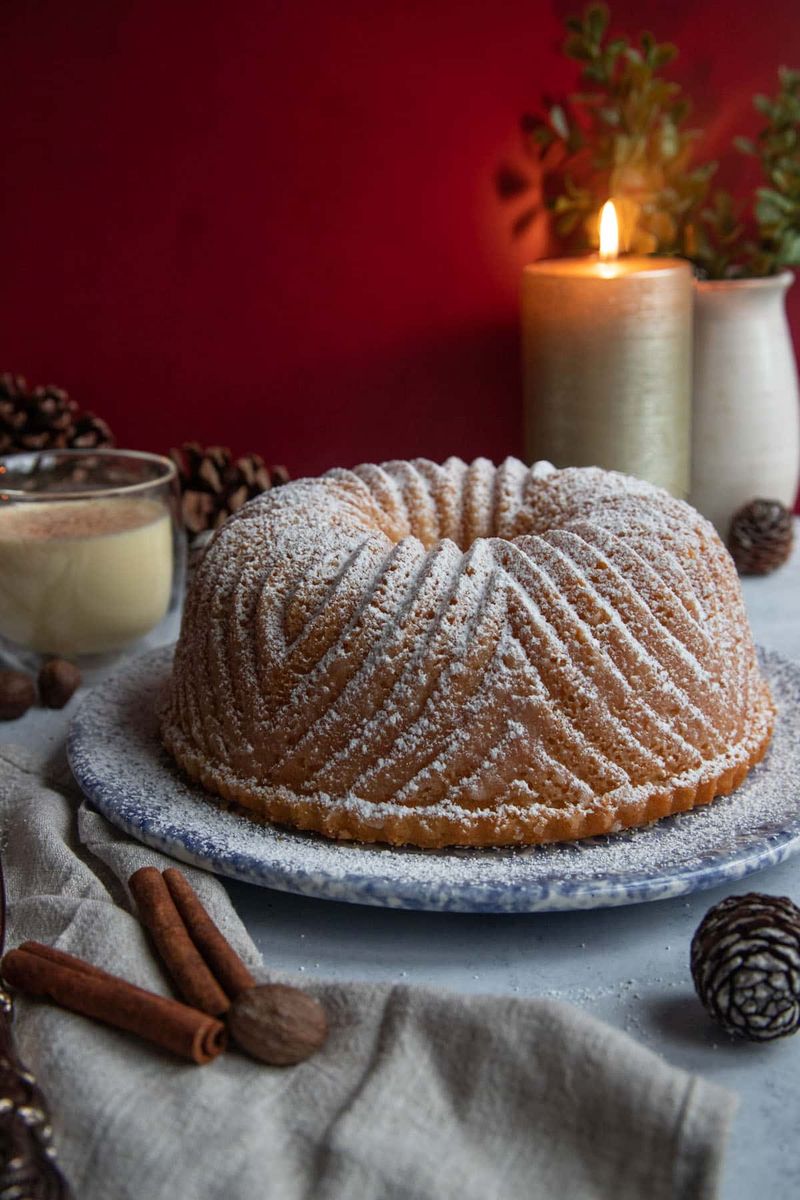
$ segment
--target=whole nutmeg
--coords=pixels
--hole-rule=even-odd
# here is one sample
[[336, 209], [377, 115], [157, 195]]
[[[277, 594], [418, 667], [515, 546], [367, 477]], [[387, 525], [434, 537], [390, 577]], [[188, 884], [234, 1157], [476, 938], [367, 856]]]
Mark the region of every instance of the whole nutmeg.
[[709, 1013], [728, 1033], [756, 1041], [767, 1041], [793, 1034], [800, 1025], [800, 910], [786, 897], [751, 893], [727, 898], [709, 910], [695, 933], [691, 947], [691, 972], [698, 996]]
[[251, 1056], [269, 1065], [284, 1066], [298, 1063], [308, 1058], [324, 1044], [328, 1034], [328, 1024], [325, 1012], [317, 1000], [299, 989], [279, 984], [263, 984], [244, 990], [233, 1002], [227, 1016], [228, 1027], [233, 1040]]
[[59, 709], [65, 706], [81, 683], [81, 673], [75, 664], [63, 659], [55, 658], [44, 663], [40, 670], [38, 678], [39, 692], [42, 704], [50, 708]]
[[33, 679], [24, 672], [12, 670], [0, 670], [0, 720], [13, 720], [22, 716], [36, 701], [36, 690]]

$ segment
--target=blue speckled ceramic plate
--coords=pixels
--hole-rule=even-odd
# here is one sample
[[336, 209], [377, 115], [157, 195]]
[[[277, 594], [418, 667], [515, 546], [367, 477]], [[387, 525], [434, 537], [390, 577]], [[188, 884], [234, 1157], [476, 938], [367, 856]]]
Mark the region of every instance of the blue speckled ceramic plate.
[[172, 650], [162, 649], [144, 656], [88, 694], [72, 722], [68, 746], [71, 768], [87, 797], [111, 821], [136, 838], [179, 859], [240, 880], [305, 895], [372, 905], [423, 910], [510, 913], [606, 907], [668, 898], [739, 879], [756, 870], [779, 863], [800, 848], [800, 666], [767, 651], [761, 655], [780, 713], [770, 751], [735, 794], [692, 812], [671, 817], [646, 828], [574, 843], [518, 849], [425, 851], [344, 843], [255, 823], [243, 815], [218, 808], [205, 792], [185, 779], [159, 744], [154, 704], [169, 671]]

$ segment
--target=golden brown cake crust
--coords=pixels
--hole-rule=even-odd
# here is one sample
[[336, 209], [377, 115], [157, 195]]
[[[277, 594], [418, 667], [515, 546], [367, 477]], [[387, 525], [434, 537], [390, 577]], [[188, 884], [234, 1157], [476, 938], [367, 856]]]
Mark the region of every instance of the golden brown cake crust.
[[363, 809], [331, 804], [328, 797], [303, 797], [275, 787], [264, 788], [247, 780], [240, 783], [213, 773], [194, 753], [167, 740], [167, 746], [190, 777], [223, 799], [257, 818], [338, 839], [414, 846], [431, 849], [458, 846], [484, 847], [577, 840], [643, 825], [711, 802], [735, 789], [764, 756], [772, 736], [771, 708], [762, 728], [714, 764], [709, 764], [709, 774], [701, 781], [679, 779], [671, 789], [654, 789], [630, 796], [602, 796], [593, 810], [562, 813], [541, 806], [534, 809], [502, 804], [486, 811], [438, 812], [409, 808], [382, 816], [378, 813], [362, 815]]
[[500, 467], [452, 459], [441, 466], [422, 460], [363, 467], [289, 485], [250, 504], [218, 533], [191, 590], [162, 721], [164, 744], [189, 774], [218, 796], [262, 818], [335, 837], [431, 847], [521, 844], [575, 839], [635, 826], [705, 803], [737, 786], [767, 749], [775, 716], [769, 691], [759, 673], [735, 569], [712, 527], [688, 506], [637, 480], [594, 469], [536, 472], [511, 459]]

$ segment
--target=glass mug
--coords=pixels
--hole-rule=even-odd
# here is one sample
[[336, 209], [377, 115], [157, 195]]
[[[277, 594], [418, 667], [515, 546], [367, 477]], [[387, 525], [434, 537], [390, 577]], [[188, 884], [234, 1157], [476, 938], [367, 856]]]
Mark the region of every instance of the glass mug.
[[30, 668], [49, 656], [61, 656], [88, 666], [105, 666], [146, 639], [150, 646], [168, 640], [175, 631], [183, 594], [186, 555], [176, 469], [169, 459], [142, 452], [110, 450], [49, 450], [0, 458], [0, 645], [5, 659]]

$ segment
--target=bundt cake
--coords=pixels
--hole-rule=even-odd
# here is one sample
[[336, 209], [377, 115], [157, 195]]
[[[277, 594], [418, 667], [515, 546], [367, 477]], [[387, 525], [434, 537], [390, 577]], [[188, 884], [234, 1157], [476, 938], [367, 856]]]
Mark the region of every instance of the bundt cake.
[[774, 718], [771, 696], [759, 671], [735, 567], [712, 526], [688, 505], [637, 479], [598, 469], [567, 469], [451, 458], [441, 466], [423, 459], [362, 466], [288, 484], [248, 503], [217, 532], [190, 588], [169, 688], [162, 706], [162, 739], [180, 766], [217, 796], [273, 821], [336, 837], [430, 847], [532, 843], [580, 838], [636, 826], [709, 801], [737, 786], [766, 750]]

